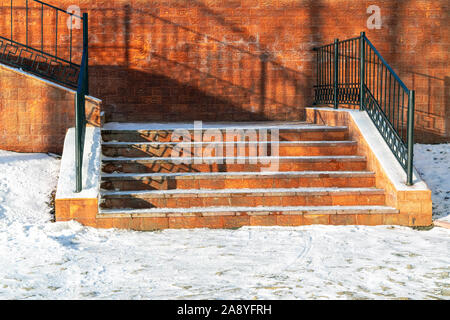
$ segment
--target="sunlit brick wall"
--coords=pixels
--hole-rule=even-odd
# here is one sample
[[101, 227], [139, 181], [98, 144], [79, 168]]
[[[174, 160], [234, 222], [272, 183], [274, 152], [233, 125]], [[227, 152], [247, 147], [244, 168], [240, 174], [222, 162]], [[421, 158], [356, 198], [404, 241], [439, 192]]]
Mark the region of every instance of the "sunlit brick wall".
[[[416, 137], [418, 141], [438, 141], [449, 135], [450, 130], [448, 53], [449, 49], [449, 3], [445, 0], [428, 1], [422, 0], [399, 1], [387, 0], [372, 1], [362, 0], [163, 0], [106, 1], [46, 0], [52, 4], [64, 8], [76, 4], [89, 13], [90, 35], [91, 94], [104, 100], [107, 120], [125, 121], [238, 120], [300, 120], [304, 118], [303, 108], [313, 103], [312, 88], [314, 81], [314, 58], [312, 50], [314, 46], [359, 35], [363, 30], [408, 87], [416, 89]], [[381, 29], [368, 29], [367, 20], [370, 15], [366, 12], [369, 5], [377, 5], [381, 11]], [[8, 22], [2, 13], [1, 31], [8, 32]], [[1, 0], [4, 13], [10, 1]], [[38, 37], [37, 23], [33, 32]], [[51, 51], [52, 43], [47, 42], [47, 46]]]
[[[0, 149], [22, 152], [51, 152], [61, 154], [67, 129], [75, 126], [74, 107], [74, 92], [48, 83], [39, 79], [16, 71], [0, 65]], [[86, 112], [89, 124], [94, 125], [99, 125], [100, 117], [100, 102], [91, 100], [86, 100]]]

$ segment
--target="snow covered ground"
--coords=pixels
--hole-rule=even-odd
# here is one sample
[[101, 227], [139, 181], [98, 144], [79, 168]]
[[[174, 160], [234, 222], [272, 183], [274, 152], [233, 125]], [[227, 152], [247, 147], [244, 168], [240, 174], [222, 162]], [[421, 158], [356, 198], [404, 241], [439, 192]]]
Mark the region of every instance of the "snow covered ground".
[[[86, 228], [75, 222], [50, 223], [49, 195], [56, 185], [60, 161], [44, 154], [22, 154], [0, 151], [0, 299], [24, 298], [43, 299], [102, 299], [106, 298], [139, 299], [174, 299], [187, 298], [246, 299], [331, 298], [346, 299], [363, 298], [376, 299], [385, 298], [450, 299], [450, 229], [437, 228], [427, 231], [417, 231], [410, 228], [394, 226], [365, 227], [361, 226], [310, 226], [290, 228], [276, 227], [247, 227], [236, 230], [166, 230], [158, 232], [140, 232]], [[433, 199], [437, 218], [448, 219], [449, 209], [448, 192], [450, 144], [433, 146], [417, 145], [416, 150], [417, 167], [433, 191]]]
[[415, 165], [417, 170], [432, 191], [433, 213], [433, 219], [435, 219], [450, 222], [450, 144], [429, 145], [423, 144], [416, 144], [414, 149]]

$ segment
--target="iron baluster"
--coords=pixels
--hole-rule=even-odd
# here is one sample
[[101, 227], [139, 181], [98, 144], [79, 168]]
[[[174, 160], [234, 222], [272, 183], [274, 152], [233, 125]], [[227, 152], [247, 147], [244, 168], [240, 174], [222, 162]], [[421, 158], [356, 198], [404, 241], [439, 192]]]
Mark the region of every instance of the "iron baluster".
[[43, 38], [44, 40], [43, 34], [44, 16], [43, 14], [44, 8], [43, 4], [41, 4], [41, 51], [44, 51], [43, 46], [44, 42]]
[[55, 54], [56, 58], [58, 56], [57, 52], [58, 44], [58, 11], [56, 11], [55, 26]]
[[28, 47], [28, 0], [26, 0], [26, 27], [25, 25], [26, 31], [26, 44]]
[[360, 94], [360, 111], [364, 110], [364, 96], [365, 76], [365, 34], [363, 31], [360, 36], [360, 82], [359, 86]]
[[334, 45], [334, 108], [337, 109], [338, 107], [338, 91], [339, 71], [339, 40], [335, 38]]

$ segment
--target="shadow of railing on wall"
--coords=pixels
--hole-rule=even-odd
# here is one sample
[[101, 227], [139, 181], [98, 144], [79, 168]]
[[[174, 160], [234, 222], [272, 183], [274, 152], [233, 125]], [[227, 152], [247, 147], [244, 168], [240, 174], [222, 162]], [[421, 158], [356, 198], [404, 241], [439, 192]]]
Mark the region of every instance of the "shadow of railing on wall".
[[[150, 10], [134, 9], [125, 5], [121, 13], [117, 13], [117, 9], [107, 8], [93, 10], [100, 24], [113, 33], [122, 29], [126, 31], [113, 42], [105, 32], [99, 33], [98, 38], [91, 42], [92, 61], [104, 70], [111, 66], [110, 71], [116, 70], [122, 76], [109, 74], [109, 88], [101, 85], [107, 79], [96, 73], [99, 77], [97, 85], [93, 86], [93, 94], [105, 99], [105, 104], [115, 110], [126, 103], [134, 104], [134, 108], [141, 108], [159, 91], [168, 89], [161, 86], [145, 87], [137, 83], [123, 83], [124, 76], [129, 77], [138, 70], [150, 78], [157, 75], [167, 77], [174, 81], [170, 83], [197, 89], [201, 92], [228, 101], [248, 116], [240, 120], [259, 119], [301, 119], [305, 100], [311, 98], [310, 78], [303, 73], [285, 66], [277, 60], [276, 54], [265, 50], [259, 42], [246, 34], [234, 35], [234, 41], [220, 40], [208, 34], [197, 31], [159, 16]], [[117, 19], [109, 21], [113, 10], [118, 17], [122, 17], [122, 23]], [[117, 86], [119, 92], [111, 92], [111, 86]], [[243, 32], [234, 27], [232, 33]], [[126, 96], [129, 101], [125, 101], [120, 96]], [[126, 70], [130, 71], [130, 75], [125, 75]], [[177, 103], [184, 104], [181, 98]]]

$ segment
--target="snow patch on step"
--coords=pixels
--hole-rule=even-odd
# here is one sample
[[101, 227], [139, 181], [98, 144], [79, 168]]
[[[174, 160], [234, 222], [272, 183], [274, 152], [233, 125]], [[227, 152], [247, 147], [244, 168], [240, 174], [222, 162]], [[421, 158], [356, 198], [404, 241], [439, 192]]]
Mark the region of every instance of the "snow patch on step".
[[[206, 161], [223, 160], [256, 160], [273, 161], [277, 159], [282, 160], [335, 160], [358, 161], [364, 161], [366, 156], [343, 155], [345, 156], [281, 156], [277, 157], [271, 156], [235, 156], [213, 157], [184, 157], [176, 158], [177, 161], [184, 161], [191, 160], [193, 161], [202, 159]], [[172, 157], [110, 157], [104, 156], [101, 161], [172, 161], [175, 159]]]
[[347, 175], [360, 176], [367, 176], [375, 174], [369, 171], [282, 171], [274, 171], [252, 172], [247, 172], [241, 171], [239, 172], [187, 172], [165, 173], [112, 173], [110, 174], [106, 173], [102, 173], [102, 177], [106, 178], [123, 177], [161, 177], [184, 176], [245, 176], [249, 175], [254, 176], [270, 176], [274, 175], [297, 176], [320, 175], [332, 175], [343, 176]]
[[170, 213], [215, 212], [265, 212], [310, 211], [353, 211], [371, 212], [375, 211], [388, 212], [393, 213], [398, 211], [394, 208], [386, 206], [339, 206], [335, 205], [335, 206], [270, 206], [244, 207], [203, 207], [181, 208], [160, 208], [138, 209], [100, 209], [99, 214], [133, 214]]
[[309, 187], [311, 188], [256, 188], [248, 189], [250, 188], [236, 189], [182, 189], [160, 190], [149, 190], [127, 191], [102, 191], [100, 195], [105, 196], [134, 195], [145, 195], [168, 194], [210, 194], [233, 193], [239, 194], [258, 193], [298, 193], [303, 192], [307, 193], [328, 192], [332, 193], [347, 192], [384, 192], [384, 189], [370, 188], [341, 188], [337, 187], [323, 188]]
[[269, 144], [292, 145], [309, 145], [313, 146], [318, 145], [325, 145], [329, 146], [347, 144], [353, 145], [356, 144], [356, 141], [349, 141], [347, 140], [339, 141], [333, 140], [335, 141], [233, 141], [217, 142], [213, 141], [191, 142], [186, 142], [182, 141], [178, 142], [124, 142], [123, 141], [119, 142], [110, 141], [106, 142], [102, 142], [102, 145], [109, 146], [122, 146], [145, 145], [153, 145], [157, 146], [162, 145], [176, 145], [181, 146], [200, 145], [204, 145], [208, 146], [213, 145], [234, 145], [238, 144], [249, 145]]
[[[311, 129], [324, 130], [332, 128], [333, 129], [346, 129], [347, 127], [343, 126], [335, 127], [322, 125], [318, 125], [304, 122], [272, 121], [270, 122], [247, 122], [241, 123], [231, 122], [202, 122], [201, 129]], [[194, 122], [179, 122], [173, 123], [169, 122], [167, 123], [161, 122], [153, 123], [155, 122], [145, 123], [128, 123], [111, 122], [104, 124], [102, 130], [122, 130], [126, 131], [147, 130], [175, 130], [179, 129], [184, 130], [194, 130]]]

